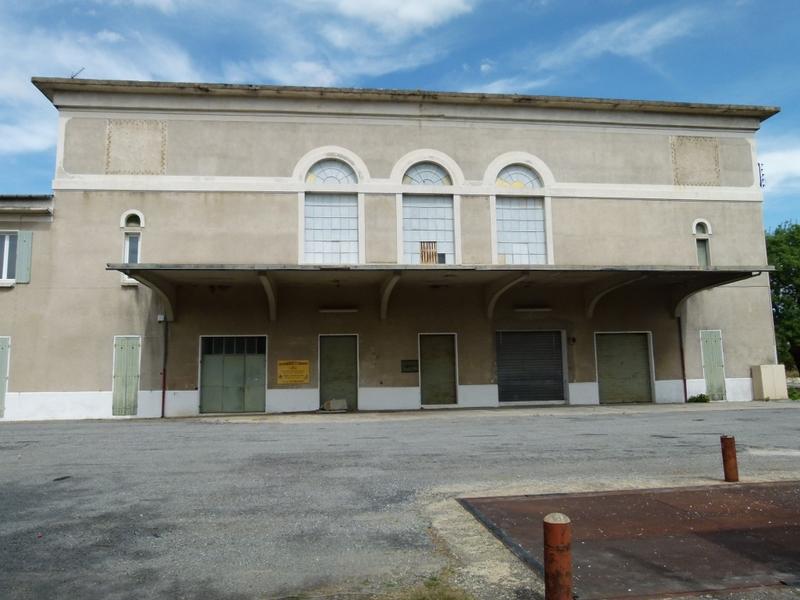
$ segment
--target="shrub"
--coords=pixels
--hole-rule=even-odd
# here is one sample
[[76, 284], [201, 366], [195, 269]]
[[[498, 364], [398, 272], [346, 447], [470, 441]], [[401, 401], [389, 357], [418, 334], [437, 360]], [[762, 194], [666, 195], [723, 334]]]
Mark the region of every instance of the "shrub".
[[705, 394], [698, 394], [688, 398], [686, 402], [693, 403], [705, 403], [710, 402], [709, 397]]

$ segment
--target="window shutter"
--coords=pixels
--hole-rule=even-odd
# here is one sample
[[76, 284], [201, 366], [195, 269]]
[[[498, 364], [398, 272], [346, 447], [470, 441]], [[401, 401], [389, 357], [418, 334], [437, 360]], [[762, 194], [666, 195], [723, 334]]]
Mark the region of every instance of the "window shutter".
[[32, 248], [32, 243], [33, 231], [19, 231], [17, 239], [16, 273], [15, 278], [16, 283], [29, 283], [31, 274]]

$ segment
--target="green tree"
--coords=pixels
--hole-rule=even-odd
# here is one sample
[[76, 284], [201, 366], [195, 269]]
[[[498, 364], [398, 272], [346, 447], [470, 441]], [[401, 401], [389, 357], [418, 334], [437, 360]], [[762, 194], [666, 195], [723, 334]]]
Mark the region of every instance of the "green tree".
[[800, 368], [800, 223], [785, 222], [777, 227], [773, 232], [766, 235], [768, 262], [775, 267], [775, 272], [770, 274], [773, 311], [779, 358], [788, 367], [794, 362], [795, 368]]

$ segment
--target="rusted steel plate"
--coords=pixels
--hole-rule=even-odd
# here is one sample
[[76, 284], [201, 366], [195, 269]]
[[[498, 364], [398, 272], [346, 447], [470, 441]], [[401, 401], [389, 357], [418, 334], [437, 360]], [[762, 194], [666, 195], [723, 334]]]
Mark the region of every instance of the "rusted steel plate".
[[549, 512], [562, 512], [572, 519], [574, 592], [580, 599], [625, 598], [717, 591], [796, 583], [800, 574], [800, 482], [771, 483], [590, 493], [462, 499], [461, 503], [517, 555], [536, 570], [542, 570], [542, 519]]

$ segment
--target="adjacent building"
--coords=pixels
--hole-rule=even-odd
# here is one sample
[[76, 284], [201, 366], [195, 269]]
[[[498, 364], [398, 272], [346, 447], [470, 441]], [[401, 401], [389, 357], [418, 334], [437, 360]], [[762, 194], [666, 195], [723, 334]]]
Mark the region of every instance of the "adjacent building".
[[778, 111], [772, 107], [461, 93], [35, 78], [34, 83], [58, 109], [59, 132], [52, 197], [0, 197], [0, 414], [4, 420], [178, 416], [214, 413], [313, 411], [322, 409], [383, 410], [563, 403], [681, 402], [703, 392], [715, 400], [753, 400], [752, 367], [776, 364], [755, 137], [761, 122]]

